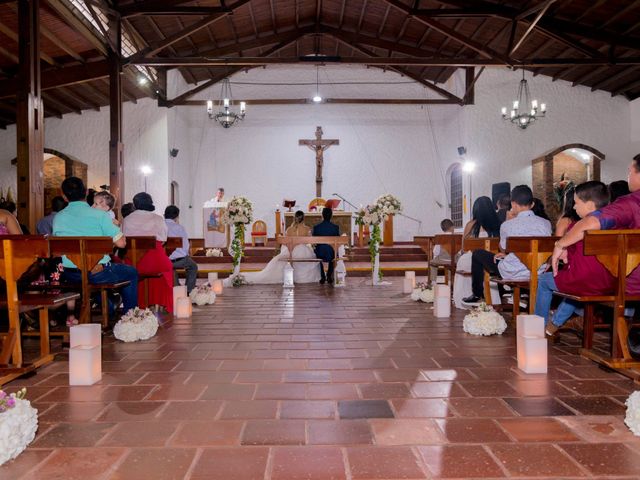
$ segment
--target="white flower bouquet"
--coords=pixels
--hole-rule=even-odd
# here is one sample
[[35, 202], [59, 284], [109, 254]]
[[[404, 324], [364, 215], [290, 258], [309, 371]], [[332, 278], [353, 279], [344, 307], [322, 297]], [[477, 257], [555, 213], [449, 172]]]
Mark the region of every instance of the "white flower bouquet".
[[219, 248], [207, 248], [205, 252], [205, 256], [208, 257], [222, 257], [223, 253], [221, 249]]
[[482, 302], [479, 306], [473, 309], [464, 317], [463, 324], [463, 330], [469, 334], [487, 336], [497, 334], [501, 334], [506, 330], [507, 325], [503, 317], [490, 306]]
[[124, 342], [133, 342], [141, 340], [145, 340], [151, 338], [156, 334], [158, 327], [158, 321], [153, 312], [149, 309], [141, 309], [137, 307], [124, 314], [116, 324], [113, 329], [114, 337]]
[[361, 225], [372, 226], [379, 225], [383, 220], [383, 216], [380, 210], [377, 205], [368, 205], [362, 208], [356, 213], [356, 217], [355, 221], [357, 225]]
[[243, 196], [234, 196], [228, 204], [222, 215], [221, 219], [222, 223], [228, 225], [243, 224], [247, 224], [251, 222], [253, 218], [253, 207], [252, 202]]
[[190, 292], [189, 297], [192, 303], [194, 303], [199, 306], [211, 304], [215, 303], [216, 295], [213, 291], [210, 285], [208, 283], [196, 287]]
[[379, 211], [385, 221], [389, 215], [394, 215], [399, 213], [402, 211], [402, 207], [401, 203], [398, 198], [391, 194], [386, 194], [381, 196], [376, 200], [375, 205]]
[[30, 402], [25, 399], [26, 389], [24, 388], [18, 392], [9, 395], [0, 389], [0, 465], [17, 457], [34, 440], [38, 425], [37, 410], [31, 406]]
[[626, 415], [624, 421], [625, 423], [633, 433], [633, 434], [640, 437], [640, 391], [634, 391], [628, 398], [625, 403], [627, 407]]
[[433, 287], [430, 283], [426, 283], [422, 282], [417, 284], [411, 295], [411, 300], [416, 301], [421, 301], [425, 303], [434, 303], [434, 291]]

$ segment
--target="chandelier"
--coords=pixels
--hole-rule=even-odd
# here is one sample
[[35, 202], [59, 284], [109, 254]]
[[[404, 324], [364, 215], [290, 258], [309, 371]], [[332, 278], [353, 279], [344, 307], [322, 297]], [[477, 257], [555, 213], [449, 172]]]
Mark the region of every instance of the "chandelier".
[[[507, 112], [507, 107], [502, 107], [501, 113], [504, 120], [508, 120], [512, 123], [516, 124], [520, 129], [525, 129], [538, 118], [544, 117], [546, 113], [546, 104], [542, 102], [539, 106], [537, 100], [530, 100], [530, 94], [528, 84], [525, 78], [525, 71], [523, 67], [522, 74], [522, 79], [519, 84], [518, 90], [517, 99], [513, 101], [512, 108], [509, 114]], [[532, 109], [529, 110], [529, 104]]]
[[212, 100], [207, 100], [207, 111], [209, 118], [215, 120], [224, 128], [228, 128], [234, 125], [239, 121], [244, 119], [246, 111], [246, 102], [240, 102], [240, 111], [237, 113], [231, 110], [231, 106], [234, 104], [229, 79], [225, 78], [222, 82], [222, 85], [219, 105], [222, 109], [217, 112], [214, 112], [214, 104]]

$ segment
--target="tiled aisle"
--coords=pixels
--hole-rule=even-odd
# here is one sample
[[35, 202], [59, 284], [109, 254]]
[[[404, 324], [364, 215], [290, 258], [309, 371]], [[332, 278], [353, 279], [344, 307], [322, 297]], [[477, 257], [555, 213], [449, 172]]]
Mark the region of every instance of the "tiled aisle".
[[640, 439], [633, 437], [622, 422], [625, 397], [634, 389], [632, 382], [577, 357], [573, 347], [551, 348], [549, 375], [524, 375], [515, 370], [513, 328], [501, 337], [475, 338], [461, 332], [462, 314], [443, 320], [434, 319], [431, 309], [400, 294], [400, 281], [386, 287], [367, 287], [365, 278], [352, 278], [344, 290], [321, 286], [301, 286], [290, 292], [276, 286], [229, 288], [214, 306], [199, 308], [192, 320], [179, 320], [151, 341], [135, 344], [109, 343], [104, 346], [104, 378], [101, 386], [68, 388], [65, 362], [56, 362], [31, 378], [12, 383], [11, 387], [28, 385], [28, 395], [40, 411], [40, 429], [35, 443], [16, 461], [0, 469], [0, 478], [84, 479], [132, 479], [283, 480], [469, 478], [640, 478]]

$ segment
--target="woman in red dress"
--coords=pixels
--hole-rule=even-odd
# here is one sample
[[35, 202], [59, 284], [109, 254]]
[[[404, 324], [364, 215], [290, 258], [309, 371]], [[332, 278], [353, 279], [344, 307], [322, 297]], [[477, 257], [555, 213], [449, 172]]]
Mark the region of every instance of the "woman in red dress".
[[145, 301], [145, 289], [141, 287], [138, 291], [139, 305], [142, 309], [155, 304], [165, 307], [169, 313], [173, 313], [173, 266], [165, 251], [163, 245], [167, 239], [167, 227], [163, 217], [154, 213], [155, 208], [151, 196], [144, 191], [135, 195], [133, 199], [135, 210], [123, 220], [123, 233], [127, 236], [153, 236], [157, 239], [155, 249], [147, 251], [135, 266], [140, 274], [161, 274], [160, 277], [148, 279], [148, 306]]

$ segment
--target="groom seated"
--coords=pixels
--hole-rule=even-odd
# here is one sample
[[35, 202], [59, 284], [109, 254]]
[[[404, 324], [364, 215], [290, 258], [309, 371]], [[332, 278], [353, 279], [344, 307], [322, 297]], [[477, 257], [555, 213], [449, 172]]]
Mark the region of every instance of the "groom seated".
[[[319, 244], [315, 246], [316, 257], [322, 260], [320, 264], [321, 275], [320, 284], [324, 284], [328, 280], [328, 284], [333, 284], [334, 261], [335, 255], [333, 247], [326, 244]], [[335, 224], [331, 223], [332, 213], [332, 209], [325, 207], [322, 211], [323, 221], [313, 227], [312, 236], [339, 236], [339, 226]], [[325, 274], [323, 263], [328, 261], [328, 269], [326, 275]]]

